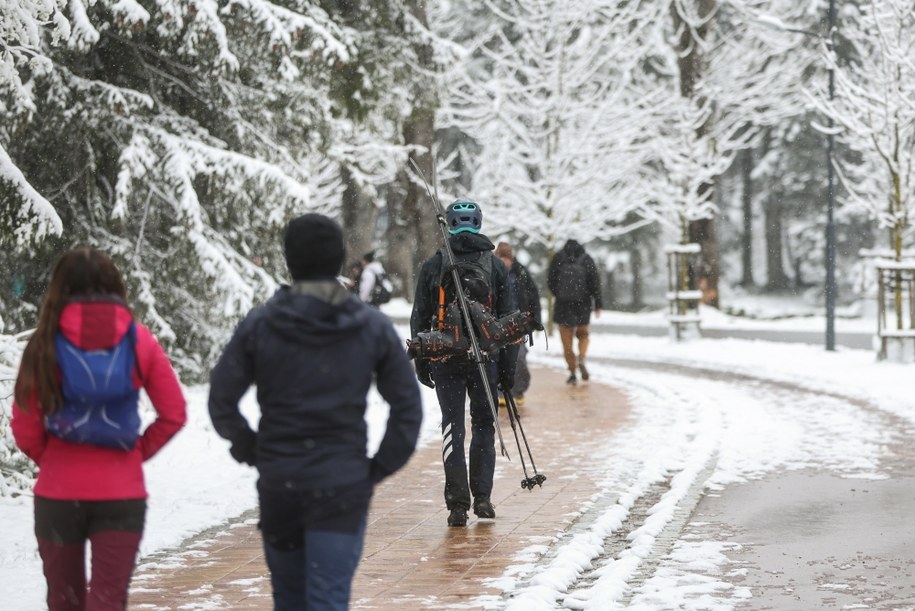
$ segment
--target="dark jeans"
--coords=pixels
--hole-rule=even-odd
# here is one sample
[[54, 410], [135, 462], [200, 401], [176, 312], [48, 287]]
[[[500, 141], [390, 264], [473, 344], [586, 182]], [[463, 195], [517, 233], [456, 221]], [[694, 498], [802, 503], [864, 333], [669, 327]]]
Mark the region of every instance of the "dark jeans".
[[[496, 453], [495, 449], [493, 416], [477, 366], [470, 363], [435, 363], [432, 369], [442, 416], [443, 458], [445, 477], [444, 498], [448, 509], [461, 508], [469, 511], [472, 493], [474, 498], [491, 496]], [[470, 400], [471, 435], [469, 450], [469, 479], [464, 447], [465, 433], [465, 402], [468, 395]], [[497, 400], [497, 380], [495, 363], [487, 363], [486, 369], [493, 398]]]
[[275, 611], [344, 611], [348, 608], [352, 580], [362, 552], [367, 514], [373, 487], [368, 480], [335, 488], [307, 489], [294, 482], [272, 481], [261, 478], [258, 483], [261, 516], [259, 526], [263, 536], [266, 561], [270, 570]]
[[[143, 499], [104, 501], [57, 500], [36, 496], [34, 502], [35, 530], [48, 588], [47, 603], [50, 611], [121, 611], [126, 610], [129, 585], [143, 531], [147, 502]], [[86, 541], [90, 542], [92, 559], [91, 576], [87, 589], [85, 559]]]

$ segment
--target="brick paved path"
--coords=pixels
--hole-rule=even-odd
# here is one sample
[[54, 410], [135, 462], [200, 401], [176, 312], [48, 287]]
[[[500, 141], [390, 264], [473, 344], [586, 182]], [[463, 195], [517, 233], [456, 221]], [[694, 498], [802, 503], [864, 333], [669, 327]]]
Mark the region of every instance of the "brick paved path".
[[[511, 428], [504, 410], [500, 410], [500, 424], [512, 462], [498, 457], [493, 498], [498, 517], [495, 521], [478, 520], [472, 514], [467, 528], [448, 528], [442, 494], [443, 476], [439, 443], [420, 449], [404, 469], [377, 488], [372, 504], [363, 557], [354, 581], [351, 609], [410, 609], [447, 607], [480, 608], [478, 596], [500, 596], [502, 591], [486, 581], [502, 576], [508, 566], [519, 563], [518, 554], [535, 543], [545, 544], [568, 526], [572, 516], [598, 489], [595, 479], [600, 471], [588, 460], [592, 451], [628, 416], [629, 408], [623, 396], [614, 389], [592, 383], [566, 387], [564, 373], [538, 368], [533, 370], [533, 382], [520, 415], [539, 471], [548, 477], [543, 487], [528, 491], [519, 487], [523, 474]], [[133, 581], [130, 610], [224, 609], [241, 610], [267, 610], [272, 608], [269, 582], [254, 511], [234, 523], [223, 525], [188, 542], [179, 550], [142, 560]]]

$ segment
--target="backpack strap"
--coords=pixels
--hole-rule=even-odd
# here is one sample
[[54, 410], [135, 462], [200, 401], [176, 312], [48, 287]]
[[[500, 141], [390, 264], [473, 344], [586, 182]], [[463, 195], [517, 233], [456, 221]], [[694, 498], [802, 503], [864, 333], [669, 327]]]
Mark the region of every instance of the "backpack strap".
[[134, 354], [135, 368], [142, 387], [143, 378], [143, 374], [138, 354], [136, 350], [137, 340], [136, 327], [134, 322], [132, 319], [128, 327], [127, 334], [130, 347]]
[[437, 289], [436, 310], [435, 314], [436, 328], [440, 330], [445, 327], [445, 318], [448, 306], [447, 299], [444, 287], [444, 281], [446, 274], [450, 271], [446, 263], [446, 255], [444, 246], [437, 251], [440, 259], [440, 263], [438, 275], [438, 279], [436, 285]]

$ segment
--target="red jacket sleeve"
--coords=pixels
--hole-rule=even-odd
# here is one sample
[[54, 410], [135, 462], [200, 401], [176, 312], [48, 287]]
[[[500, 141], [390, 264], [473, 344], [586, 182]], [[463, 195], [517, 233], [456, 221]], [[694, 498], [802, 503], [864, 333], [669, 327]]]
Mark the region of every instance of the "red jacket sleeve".
[[12, 414], [11, 427], [15, 442], [21, 451], [38, 465], [47, 445], [48, 434], [44, 425], [43, 414], [36, 403], [28, 406], [29, 411], [25, 411], [14, 401], [12, 408]]
[[186, 423], [186, 402], [178, 379], [163, 349], [151, 332], [144, 325], [137, 324], [137, 354], [142, 380], [142, 385], [153, 405], [157, 414], [156, 420], [145, 430], [139, 441], [141, 452], [144, 460], [148, 459], [161, 449]]

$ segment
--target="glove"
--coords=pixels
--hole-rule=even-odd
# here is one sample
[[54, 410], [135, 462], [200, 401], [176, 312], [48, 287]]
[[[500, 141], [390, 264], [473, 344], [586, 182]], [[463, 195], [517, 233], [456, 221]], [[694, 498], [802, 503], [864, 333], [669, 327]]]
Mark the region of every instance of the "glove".
[[433, 379], [431, 362], [424, 359], [416, 359], [414, 362], [418, 381], [422, 384], [430, 388], [436, 388]]
[[232, 440], [230, 448], [230, 454], [236, 461], [250, 466], [254, 466], [256, 461], [256, 434], [248, 429], [245, 433]]

